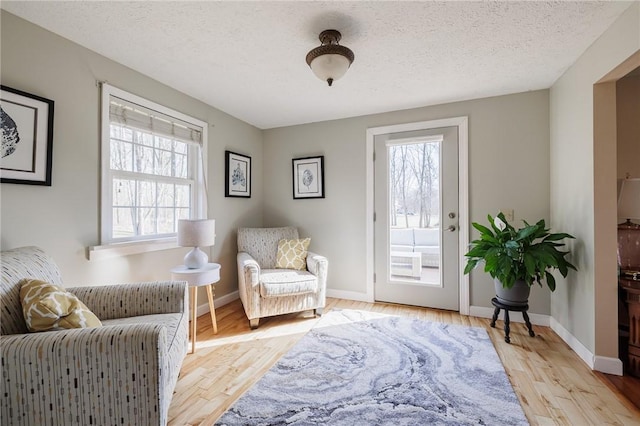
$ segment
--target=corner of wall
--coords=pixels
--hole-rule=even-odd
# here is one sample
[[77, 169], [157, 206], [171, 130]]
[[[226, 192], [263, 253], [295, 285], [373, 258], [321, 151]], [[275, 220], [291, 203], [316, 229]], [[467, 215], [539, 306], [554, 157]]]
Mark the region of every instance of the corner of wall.
[[550, 317], [550, 327], [563, 341], [567, 343], [572, 350], [585, 362], [590, 369], [604, 373], [621, 376], [623, 375], [623, 365], [621, 360], [617, 358], [596, 356], [590, 351], [574, 336], [555, 319], [556, 318]]

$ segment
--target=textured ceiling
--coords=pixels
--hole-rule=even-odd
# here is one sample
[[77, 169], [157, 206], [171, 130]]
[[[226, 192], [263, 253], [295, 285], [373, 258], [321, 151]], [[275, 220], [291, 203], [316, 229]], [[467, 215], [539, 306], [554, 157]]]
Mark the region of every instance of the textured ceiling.
[[[205, 102], [262, 129], [431, 105], [454, 101], [548, 88], [613, 22], [632, 3], [626, 2], [333, 2], [114, 2], [23, 2], [1, 1], [0, 6], [10, 12]], [[355, 61], [345, 76], [330, 87], [315, 77], [305, 62], [306, 52], [319, 45], [318, 34], [329, 27], [341, 31], [343, 36], [341, 43], [355, 51]]]

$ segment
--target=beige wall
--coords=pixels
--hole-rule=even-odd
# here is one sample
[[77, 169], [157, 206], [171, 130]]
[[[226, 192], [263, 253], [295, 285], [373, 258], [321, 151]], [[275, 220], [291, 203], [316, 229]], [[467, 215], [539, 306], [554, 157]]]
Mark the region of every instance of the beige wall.
[[616, 85], [617, 119], [617, 175], [618, 179], [623, 179], [628, 175], [634, 178], [640, 178], [640, 74], [619, 79]]
[[[60, 265], [66, 285], [91, 285], [103, 283], [169, 279], [171, 267], [181, 263], [187, 249], [177, 249], [97, 261], [88, 261], [85, 255], [86, 247], [99, 244], [100, 171], [99, 166], [99, 90], [95, 81], [107, 81], [113, 85], [209, 123], [208, 189], [209, 199], [209, 217], [216, 219], [217, 240], [211, 251], [213, 260], [222, 263], [222, 279], [217, 288], [217, 296], [237, 290], [235, 230], [239, 225], [262, 225], [262, 134], [260, 130], [110, 60], [5, 12], [1, 11], [1, 81], [4, 85], [55, 100], [52, 187], [1, 184], [1, 248], [6, 249], [26, 245], [39, 245], [51, 254]], [[225, 148], [252, 156], [254, 177], [251, 200], [224, 198], [224, 154]]]
[[[303, 235], [312, 237], [311, 249], [329, 257], [330, 265], [328, 283], [330, 289], [360, 293], [366, 293], [365, 164], [366, 129], [372, 127], [461, 116], [469, 116], [470, 195], [470, 220], [485, 223], [487, 213], [495, 214], [501, 208], [514, 208], [517, 223], [524, 219], [530, 222], [549, 218], [549, 105], [548, 90], [510, 95], [387, 113], [269, 130], [264, 132], [264, 165], [265, 206], [264, 219], [266, 225], [298, 225]], [[324, 154], [326, 199], [292, 200], [292, 158]], [[489, 276], [481, 271], [474, 271], [471, 280], [471, 305], [489, 307], [494, 291]], [[549, 293], [547, 289], [534, 288], [530, 300], [531, 312], [549, 314]]]
[[615, 199], [616, 153], [615, 138], [609, 138], [607, 146], [594, 146], [594, 85], [597, 81], [640, 48], [640, 6], [637, 2], [627, 10], [569, 69], [551, 88], [550, 108], [551, 118], [551, 224], [575, 235], [577, 239], [572, 247], [574, 252], [571, 258], [580, 271], [559, 282], [559, 288], [551, 299], [551, 313], [553, 318], [594, 355], [617, 358], [617, 312], [615, 252], [615, 212]]

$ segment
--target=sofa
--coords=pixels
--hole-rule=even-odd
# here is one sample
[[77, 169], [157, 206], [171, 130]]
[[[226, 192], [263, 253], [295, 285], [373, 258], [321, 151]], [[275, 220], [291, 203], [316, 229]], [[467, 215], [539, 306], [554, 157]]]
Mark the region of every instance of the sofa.
[[440, 232], [439, 228], [390, 228], [390, 246], [392, 252], [419, 252], [422, 256], [422, 267], [439, 267], [440, 263]]
[[185, 282], [161, 282], [64, 288], [81, 300], [99, 319], [103, 325], [93, 328], [78, 328], [56, 331], [29, 332], [23, 316], [20, 294], [21, 281], [26, 278], [41, 280], [62, 287], [62, 277], [54, 260], [38, 247], [24, 247], [1, 252], [2, 272], [0, 288], [1, 322], [0, 346], [3, 396], [0, 400], [0, 424], [8, 425], [163, 425], [167, 423], [169, 406], [188, 343], [188, 305], [187, 286]]
[[311, 252], [307, 253], [305, 270], [283, 269], [276, 269], [276, 260], [279, 240], [298, 239], [298, 230], [294, 227], [280, 227], [276, 228], [239, 228], [237, 238], [238, 251], [237, 258], [239, 295], [250, 323], [250, 329], [258, 328], [260, 318], [308, 310], [314, 310], [316, 314], [321, 315], [326, 302], [326, 286], [328, 267], [328, 261], [324, 256]]

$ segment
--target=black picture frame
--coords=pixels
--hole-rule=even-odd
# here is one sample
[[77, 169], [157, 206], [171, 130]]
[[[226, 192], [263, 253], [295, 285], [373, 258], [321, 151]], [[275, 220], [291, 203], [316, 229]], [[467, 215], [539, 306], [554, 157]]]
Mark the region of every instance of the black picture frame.
[[225, 153], [225, 197], [230, 197], [251, 198], [251, 157], [230, 151], [226, 150]]
[[312, 157], [296, 158], [292, 160], [293, 197], [293, 199], [302, 199], [325, 198], [324, 165], [324, 156], [314, 156]]
[[0, 183], [6, 183], [51, 186], [53, 133], [54, 101], [0, 84], [0, 120], [2, 127], [2, 139], [0, 163]]

